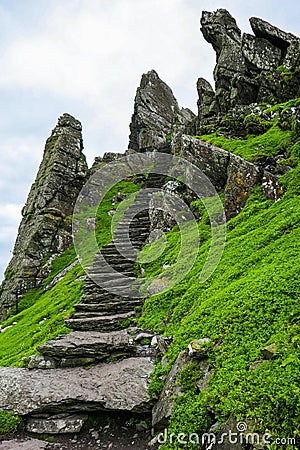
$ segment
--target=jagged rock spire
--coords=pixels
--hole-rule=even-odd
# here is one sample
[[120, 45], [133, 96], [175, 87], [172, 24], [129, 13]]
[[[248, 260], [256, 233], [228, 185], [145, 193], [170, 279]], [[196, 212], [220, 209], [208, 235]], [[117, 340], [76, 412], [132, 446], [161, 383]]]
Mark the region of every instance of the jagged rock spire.
[[[300, 56], [300, 39], [290, 33], [285, 32], [261, 19], [251, 18], [250, 23], [255, 36], [245, 33], [241, 37], [241, 32], [234, 19], [226, 9], [219, 9], [214, 12], [203, 12], [200, 22], [203, 36], [213, 47], [216, 53], [216, 66], [214, 70], [215, 90], [214, 96], [210, 86], [201, 79], [198, 82], [199, 99], [198, 104], [199, 118], [198, 129], [208, 121], [210, 117], [218, 113], [224, 114], [238, 105], [247, 105], [264, 102], [273, 103], [286, 101], [292, 98], [299, 97], [300, 93], [300, 78], [299, 74]], [[281, 76], [280, 67], [291, 72]]]
[[2, 286], [3, 291], [0, 300], [0, 311], [2, 318], [8, 308], [12, 306], [14, 299], [13, 291], [20, 283], [35, 278], [41, 279], [48, 273], [43, 273], [42, 262], [50, 256], [59, 254], [69, 247], [72, 241], [70, 216], [73, 212], [75, 202], [87, 175], [88, 170], [85, 158], [82, 152], [83, 146], [81, 129], [81, 123], [69, 114], [64, 114], [58, 119], [58, 123], [47, 140], [42, 161], [36, 179], [31, 188], [25, 205], [22, 211], [23, 218], [20, 225], [18, 235], [13, 252], [13, 257], [5, 273], [5, 279]]
[[179, 111], [178, 103], [173, 94], [171, 89], [162, 81], [154, 70], [152, 70], [142, 76], [141, 83], [137, 90], [134, 103], [134, 111], [130, 126], [129, 149], [136, 151], [149, 151], [160, 148], [166, 145], [166, 136], [170, 133]]

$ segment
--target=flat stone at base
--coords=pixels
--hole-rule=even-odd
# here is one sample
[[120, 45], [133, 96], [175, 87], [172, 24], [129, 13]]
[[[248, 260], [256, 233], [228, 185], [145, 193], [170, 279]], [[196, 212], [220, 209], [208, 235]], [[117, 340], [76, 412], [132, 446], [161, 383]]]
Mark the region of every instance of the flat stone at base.
[[148, 394], [149, 378], [155, 366], [149, 357], [138, 357], [126, 359], [113, 363], [95, 365], [88, 370], [80, 367], [43, 370], [32, 370], [13, 367], [0, 367], [0, 410], [14, 411], [19, 415], [55, 414], [63, 413], [74, 414], [78, 412], [83, 413], [95, 411], [128, 411], [138, 413], [149, 412], [152, 406]]
[[40, 434], [46, 433], [47, 434], [77, 433], [79, 432], [84, 424], [88, 417], [87, 415], [65, 415], [61, 416], [54, 416], [46, 418], [36, 418], [32, 417], [28, 419], [26, 427], [29, 432]]
[[49, 443], [47, 442], [35, 439], [21, 440], [16, 440], [18, 439], [14, 440], [4, 441], [0, 442], [0, 449], [3, 450], [47, 450], [49, 447]]

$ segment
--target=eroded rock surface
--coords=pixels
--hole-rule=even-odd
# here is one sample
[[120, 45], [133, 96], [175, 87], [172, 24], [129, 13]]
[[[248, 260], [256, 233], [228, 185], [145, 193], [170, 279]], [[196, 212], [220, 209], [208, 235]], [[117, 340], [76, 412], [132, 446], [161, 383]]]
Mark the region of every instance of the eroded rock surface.
[[136, 94], [132, 119], [130, 126], [129, 149], [137, 151], [150, 151], [166, 145], [166, 137], [170, 132], [179, 110], [178, 104], [170, 88], [162, 81], [154, 70], [153, 70], [142, 76], [141, 82]]
[[85, 158], [82, 152], [83, 147], [82, 140], [81, 123], [69, 114], [64, 114], [59, 119], [57, 125], [46, 142], [43, 158], [35, 181], [31, 188], [26, 204], [22, 212], [23, 218], [20, 225], [17, 238], [13, 252], [13, 257], [6, 271], [6, 276], [3, 286], [4, 290], [1, 296], [0, 315], [4, 316], [8, 308], [12, 306], [14, 299], [13, 291], [21, 282], [25, 283], [33, 279], [41, 280], [48, 275], [47, 269], [43, 270], [42, 262], [50, 256], [60, 254], [69, 247], [72, 241], [70, 216], [73, 212], [74, 204], [87, 176], [88, 170]]
[[216, 64], [214, 72], [215, 92], [207, 81], [200, 78], [197, 85], [199, 98], [198, 103], [198, 130], [208, 124], [214, 115], [220, 113], [226, 113], [230, 110], [240, 105], [249, 105], [253, 103], [268, 102], [272, 104], [300, 96], [299, 77], [299, 55], [300, 39], [292, 34], [283, 31], [261, 19], [253, 17], [250, 22], [254, 35], [242, 34], [234, 19], [226, 9], [219, 9], [214, 12], [203, 11], [201, 19], [201, 30], [204, 37], [211, 44], [216, 53]]
[[151, 404], [147, 392], [150, 374], [154, 367], [150, 358], [129, 358], [118, 362], [93, 366], [89, 370], [79, 367], [68, 369], [31, 370], [12, 367], [0, 367], [0, 408], [6, 410], [12, 410], [21, 415], [69, 413], [95, 411], [115, 411], [115, 410], [136, 412], [140, 413], [149, 411]]

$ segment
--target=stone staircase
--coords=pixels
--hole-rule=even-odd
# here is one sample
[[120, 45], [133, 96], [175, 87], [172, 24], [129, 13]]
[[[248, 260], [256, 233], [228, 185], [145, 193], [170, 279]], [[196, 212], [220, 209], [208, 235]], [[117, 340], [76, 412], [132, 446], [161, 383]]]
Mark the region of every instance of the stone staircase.
[[[106, 245], [95, 256], [93, 265], [88, 272], [91, 277], [86, 280], [83, 296], [80, 303], [75, 306], [76, 313], [66, 323], [69, 328], [78, 331], [97, 331], [106, 332], [119, 330], [129, 325], [130, 319], [136, 315], [136, 307], [142, 306], [143, 302], [139, 295], [138, 284], [132, 285], [136, 280], [134, 272], [134, 264], [138, 254], [149, 235], [150, 229], [150, 223], [147, 200], [145, 201], [143, 193], [137, 195], [135, 204], [128, 208], [114, 233], [113, 243]], [[139, 196], [143, 198], [139, 202]]]

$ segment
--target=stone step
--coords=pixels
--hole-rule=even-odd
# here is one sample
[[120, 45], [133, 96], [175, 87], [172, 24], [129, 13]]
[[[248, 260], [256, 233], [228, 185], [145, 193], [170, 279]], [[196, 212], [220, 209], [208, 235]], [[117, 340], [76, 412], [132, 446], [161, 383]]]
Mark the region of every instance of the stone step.
[[[113, 262], [111, 263], [125, 264], [134, 264], [134, 262], [126, 257], [120, 254], [116, 248], [112, 248], [103, 252], [103, 256], [108, 263]], [[98, 264], [96, 259], [94, 264]], [[100, 261], [98, 261], [99, 265], [100, 263]]]
[[[103, 255], [105, 259], [105, 260], [108, 265], [116, 268], [116, 270], [126, 271], [126, 268], [130, 271], [134, 270], [135, 261], [126, 259], [125, 258], [121, 259], [120, 255], [111, 253], [111, 255]], [[92, 270], [94, 266], [95, 267], [103, 267], [103, 264], [99, 261], [95, 261], [93, 267], [89, 270]], [[127, 266], [124, 265], [126, 264]]]
[[131, 317], [135, 316], [135, 311], [131, 311], [125, 313], [113, 315], [101, 316], [90, 318], [74, 319], [70, 319], [66, 320], [66, 326], [74, 330], [81, 331], [113, 331], [121, 329], [121, 322]]
[[[131, 242], [125, 243], [124, 244], [124, 240], [118, 244], [118, 249], [115, 245], [115, 240], [113, 244], [114, 246], [114, 250], [118, 253], [120, 249], [123, 252], [131, 249], [132, 248], [132, 244]], [[102, 255], [104, 252], [104, 254], [107, 252], [103, 251], [105, 252], [102, 251]], [[113, 248], [111, 247], [108, 249], [112, 250]]]
[[[85, 292], [80, 301], [84, 304], [102, 304], [119, 301], [125, 301], [131, 297], [126, 296], [122, 297], [118, 296], [113, 293], [106, 291], [107, 292], [107, 296], [105, 296], [96, 292]], [[138, 299], [137, 295], [134, 298]]]
[[119, 228], [126, 226], [124, 227], [136, 228], [140, 228], [147, 229], [149, 225], [150, 227], [151, 222], [149, 218], [149, 214], [142, 217], [141, 216], [132, 218], [133, 217], [127, 217], [129, 218], [124, 217], [118, 224], [118, 225], [117, 229], [121, 229]]
[[108, 301], [104, 302], [94, 303], [81, 303], [74, 305], [76, 312], [93, 312], [97, 311], [100, 312], [105, 311], [110, 313], [113, 312], [120, 312], [121, 310], [125, 312], [130, 311], [136, 306], [144, 305], [142, 299], [127, 299], [129, 300], [117, 301]]
[[[144, 235], [139, 234], [136, 236], [130, 237], [130, 244], [133, 245], [137, 242], [143, 244], [148, 237], [149, 235], [149, 233], [148, 233]], [[121, 244], [125, 242], [123, 241], [129, 237], [126, 234], [122, 235], [120, 235], [116, 234], [114, 237], [114, 241], [113, 239], [114, 244]]]
[[99, 267], [100, 268], [93, 268], [93, 270], [89, 273], [92, 278], [97, 280], [101, 278], [101, 279], [106, 280], [120, 279], [120, 275], [124, 276], [124, 280], [126, 277], [131, 279], [134, 278], [134, 274], [131, 272], [115, 272], [111, 270], [112, 271], [103, 271], [103, 268]]
[[99, 275], [95, 275], [94, 277], [94, 281], [98, 284], [104, 289], [107, 289], [120, 287], [120, 289], [124, 287], [127, 288], [132, 286], [133, 281], [135, 281], [135, 277], [124, 277], [120, 276], [113, 278], [102, 277], [101, 274]]
[[44, 344], [39, 346], [38, 350], [42, 355], [54, 358], [66, 359], [85, 358], [93, 358], [98, 361], [100, 361], [110, 356], [122, 353], [125, 355], [132, 353], [134, 349], [133, 341], [126, 330], [121, 330], [119, 331], [113, 331], [109, 333], [102, 333], [94, 331], [75, 331], [68, 334], [60, 336], [53, 340], [49, 341]]

